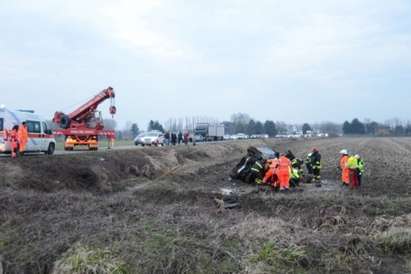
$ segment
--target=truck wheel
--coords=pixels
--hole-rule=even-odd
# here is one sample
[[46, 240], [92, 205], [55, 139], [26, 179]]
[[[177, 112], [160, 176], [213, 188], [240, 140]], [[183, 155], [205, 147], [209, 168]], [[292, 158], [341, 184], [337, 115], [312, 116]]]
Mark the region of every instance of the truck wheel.
[[48, 150], [44, 153], [47, 155], [53, 155], [55, 151], [55, 145], [54, 143], [50, 143], [48, 147]]
[[67, 129], [69, 127], [70, 123], [70, 119], [68, 115], [62, 115], [60, 121], [60, 127], [64, 129]]

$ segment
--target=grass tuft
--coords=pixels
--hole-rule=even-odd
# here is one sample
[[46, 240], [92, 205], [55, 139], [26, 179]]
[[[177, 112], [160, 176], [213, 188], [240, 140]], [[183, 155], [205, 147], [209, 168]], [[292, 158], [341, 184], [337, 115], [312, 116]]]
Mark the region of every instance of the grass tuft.
[[411, 254], [411, 228], [400, 228], [394, 227], [383, 233], [379, 237], [379, 242], [381, 246], [385, 252], [391, 252], [397, 254]]
[[251, 264], [263, 264], [269, 268], [266, 270], [272, 273], [303, 273], [305, 272], [304, 268], [308, 266], [307, 255], [303, 248], [299, 246], [293, 245], [283, 248], [276, 246], [274, 242], [269, 242], [263, 246], [261, 250], [255, 255], [250, 258]]
[[56, 262], [55, 266], [52, 273], [55, 274], [128, 274], [129, 272], [124, 262], [115, 257], [109, 250], [88, 247], [77, 244], [71, 249], [63, 255], [63, 258]]

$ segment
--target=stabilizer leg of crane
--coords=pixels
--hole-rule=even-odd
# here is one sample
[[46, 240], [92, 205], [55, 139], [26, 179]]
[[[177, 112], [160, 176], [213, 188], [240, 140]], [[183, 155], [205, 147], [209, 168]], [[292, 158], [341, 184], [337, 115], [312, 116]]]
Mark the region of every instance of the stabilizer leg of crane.
[[98, 149], [98, 147], [93, 145], [89, 145], [89, 150], [92, 151], [97, 151]]
[[112, 149], [114, 146], [114, 141], [116, 141], [112, 138], [109, 138], [108, 141], [108, 149]]

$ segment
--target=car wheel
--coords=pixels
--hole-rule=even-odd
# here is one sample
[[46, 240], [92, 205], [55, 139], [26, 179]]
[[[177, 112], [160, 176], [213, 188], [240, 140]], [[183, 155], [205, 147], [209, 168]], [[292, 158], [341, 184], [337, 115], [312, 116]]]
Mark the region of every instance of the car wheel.
[[53, 155], [55, 151], [55, 145], [54, 143], [50, 143], [48, 147], [48, 150], [44, 153], [48, 155]]

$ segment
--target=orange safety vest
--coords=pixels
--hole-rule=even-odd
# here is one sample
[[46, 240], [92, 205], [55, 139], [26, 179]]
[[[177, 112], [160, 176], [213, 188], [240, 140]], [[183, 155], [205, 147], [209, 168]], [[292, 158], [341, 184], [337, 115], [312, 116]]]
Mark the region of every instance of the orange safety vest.
[[341, 178], [344, 183], [348, 184], [350, 179], [349, 171], [349, 167], [348, 169], [347, 165], [349, 157], [348, 155], [345, 155], [341, 157], [340, 162], [340, 166], [342, 173], [342, 178]]
[[26, 127], [22, 125], [20, 125], [18, 130], [18, 134], [19, 142], [25, 144], [28, 142], [28, 132], [27, 127]]
[[270, 169], [275, 169], [277, 168], [279, 164], [279, 161], [276, 157], [275, 159], [271, 159], [267, 161], [267, 163]]
[[12, 149], [13, 149], [17, 148], [18, 144], [18, 135], [17, 131], [13, 130], [6, 130], [5, 133], [5, 137], [8, 142], [10, 142], [10, 145]]
[[288, 173], [290, 176], [291, 172], [291, 161], [287, 158], [285, 156], [281, 156], [279, 160], [278, 167], [278, 172], [282, 174]]

